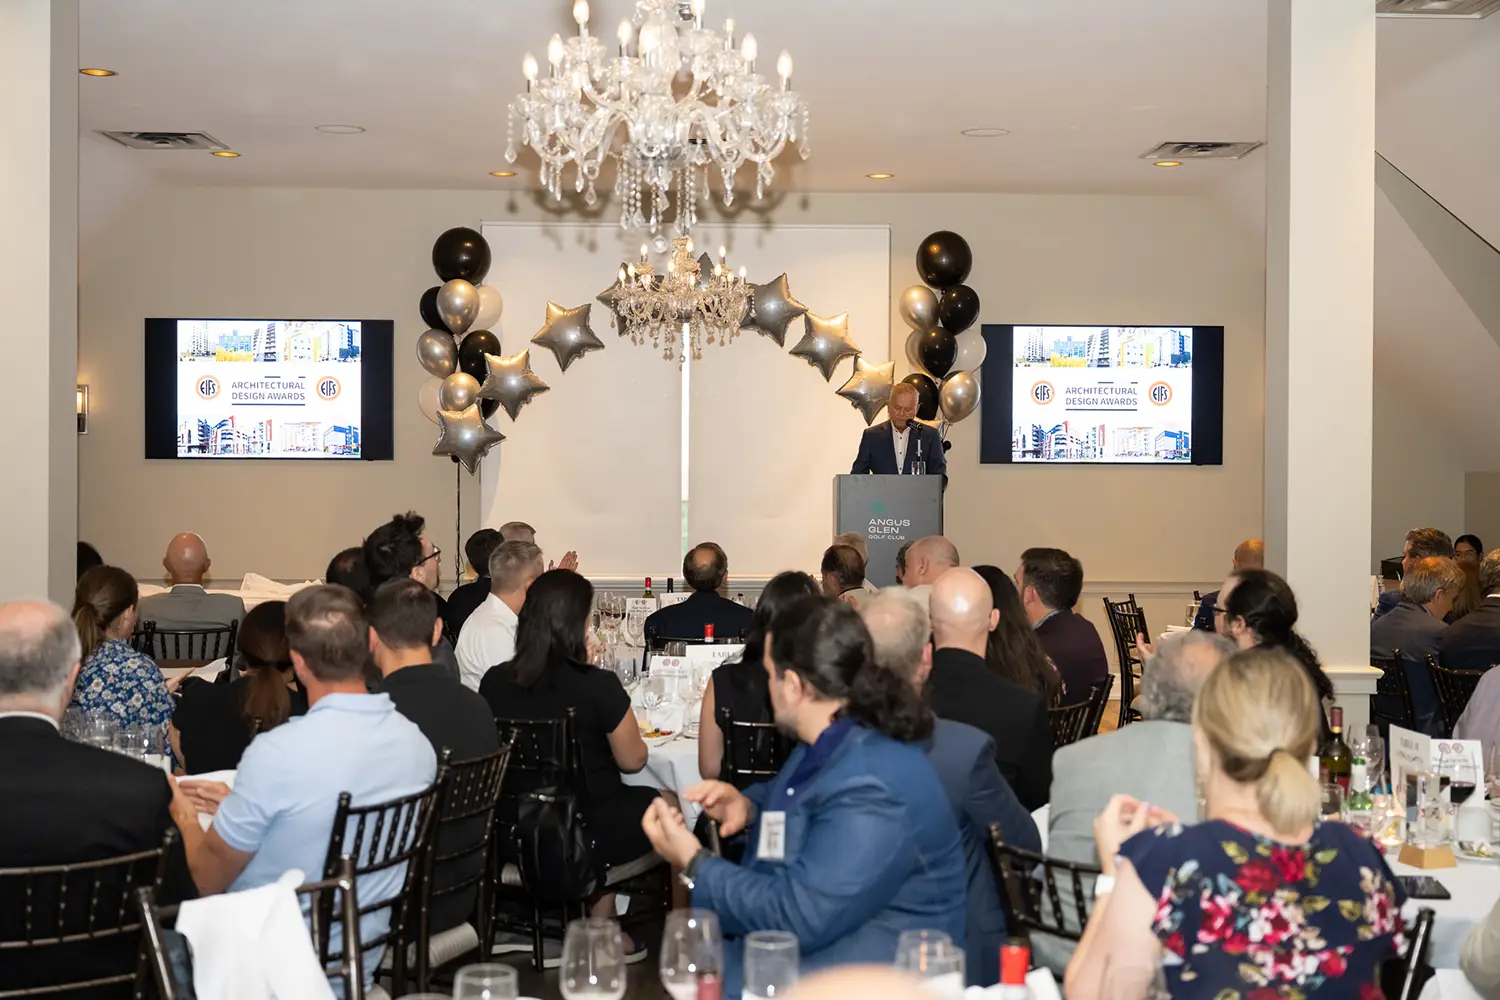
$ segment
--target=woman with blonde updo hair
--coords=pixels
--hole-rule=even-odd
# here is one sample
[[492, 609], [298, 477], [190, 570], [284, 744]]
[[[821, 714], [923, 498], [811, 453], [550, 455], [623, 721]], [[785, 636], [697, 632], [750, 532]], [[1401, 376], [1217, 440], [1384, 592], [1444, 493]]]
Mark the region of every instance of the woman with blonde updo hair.
[[1187, 828], [1162, 809], [1117, 794], [1094, 823], [1102, 870], [1089, 923], [1065, 976], [1069, 1000], [1093, 1000], [1107, 992], [1112, 997], [1144, 996], [1159, 966], [1174, 1000], [1259, 995], [1369, 1000], [1380, 996], [1377, 980], [1380, 963], [1402, 949], [1400, 908], [1405, 899], [1376, 845], [1340, 822], [1319, 822], [1320, 786], [1309, 770], [1322, 714], [1317, 692], [1303, 667], [1287, 651], [1262, 646], [1236, 653], [1208, 675], [1193, 709], [1196, 767], [1206, 807], [1205, 821]]

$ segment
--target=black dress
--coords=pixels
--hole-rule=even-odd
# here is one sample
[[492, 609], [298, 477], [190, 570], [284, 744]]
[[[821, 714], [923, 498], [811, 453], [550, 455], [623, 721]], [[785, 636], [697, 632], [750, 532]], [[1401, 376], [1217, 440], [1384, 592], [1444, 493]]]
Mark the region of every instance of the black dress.
[[[758, 661], [752, 662], [734, 661], [722, 665], [714, 670], [711, 676], [716, 712], [715, 725], [719, 724], [718, 711], [727, 706], [734, 721], [743, 722], [769, 723], [773, 721], [773, 711], [765, 667]], [[729, 733], [723, 733], [723, 752], [720, 769], [720, 778], [728, 781], [729, 767], [730, 739]], [[764, 779], [759, 777], [738, 778], [733, 783], [741, 789]], [[781, 756], [773, 747], [764, 750], [777, 757]]]
[[[227, 684], [196, 683], [184, 689], [172, 720], [179, 733], [185, 771], [190, 774], [236, 769], [243, 753], [253, 736], [240, 711], [249, 678], [241, 677]], [[305, 694], [300, 690], [290, 690], [290, 717], [305, 715], [308, 707]]]
[[659, 792], [653, 788], [624, 784], [607, 739], [631, 710], [630, 698], [613, 672], [566, 661], [553, 661], [530, 688], [515, 684], [501, 667], [491, 669], [481, 681], [480, 692], [497, 718], [528, 719], [562, 718], [569, 707], [577, 710], [576, 732], [587, 785], [586, 817], [601, 861], [608, 866], [626, 863], [653, 850], [640, 824], [646, 811]]

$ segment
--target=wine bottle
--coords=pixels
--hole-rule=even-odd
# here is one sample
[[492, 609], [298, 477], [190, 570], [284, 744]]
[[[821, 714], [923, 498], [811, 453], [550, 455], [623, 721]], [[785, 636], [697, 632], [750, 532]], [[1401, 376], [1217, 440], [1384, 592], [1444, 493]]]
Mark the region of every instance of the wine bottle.
[[1320, 769], [1320, 781], [1324, 784], [1337, 784], [1347, 796], [1349, 789], [1352, 754], [1342, 737], [1343, 719], [1342, 707], [1332, 706], [1329, 710], [1329, 725], [1331, 732], [1329, 737], [1324, 743], [1319, 753]]
[[646, 577], [644, 581], [644, 591], [642, 596], [649, 599], [654, 597], [654, 594], [652, 590], [652, 577]]
[[713, 623], [709, 622], [704, 624], [704, 639], [711, 642], [715, 639], [715, 628]]
[[1031, 1000], [1032, 994], [1026, 982], [1026, 976], [1029, 970], [1030, 962], [1029, 946], [1024, 939], [1010, 939], [1000, 945], [1000, 956], [1001, 974], [998, 996], [1004, 1000]]
[[1366, 836], [1371, 836], [1373, 831], [1373, 804], [1369, 789], [1370, 784], [1367, 763], [1364, 758], [1355, 756], [1352, 760], [1350, 770], [1350, 781], [1348, 795], [1345, 801], [1345, 822], [1352, 828]]

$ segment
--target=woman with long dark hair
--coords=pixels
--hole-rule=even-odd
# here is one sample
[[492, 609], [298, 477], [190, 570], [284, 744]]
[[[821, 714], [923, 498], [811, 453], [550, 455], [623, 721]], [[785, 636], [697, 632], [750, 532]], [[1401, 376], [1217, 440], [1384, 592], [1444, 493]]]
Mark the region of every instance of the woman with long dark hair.
[[716, 779], [723, 773], [726, 735], [719, 727], [717, 715], [718, 705], [728, 706], [734, 720], [745, 722], [771, 722], [772, 712], [766, 672], [762, 662], [770, 623], [779, 612], [798, 599], [819, 595], [819, 584], [807, 572], [787, 571], [775, 576], [766, 584], [759, 597], [742, 656], [715, 669], [703, 699], [700, 716], [698, 756], [701, 776], [707, 779]]
[[741, 792], [725, 782], [708, 781], [687, 790], [684, 797], [701, 804], [727, 837], [748, 831], [744, 859], [739, 865], [705, 852], [667, 801], [655, 803], [644, 819], [656, 853], [682, 870], [692, 889], [692, 905], [716, 912], [725, 936], [724, 995], [740, 994], [743, 935], [757, 930], [794, 928], [800, 941], [802, 973], [833, 965], [890, 962], [902, 931], [933, 928], [962, 941], [965, 926], [966, 886], [964, 852], [953, 810], [918, 742], [932, 731], [932, 714], [905, 679], [875, 665], [871, 637], [855, 609], [835, 598], [811, 597], [797, 601], [774, 617], [763, 656], [776, 724], [801, 742], [774, 780]]
[[73, 692], [72, 705], [90, 713], [113, 716], [122, 729], [166, 725], [173, 715], [173, 701], [159, 668], [149, 656], [134, 649], [129, 643], [138, 619], [138, 584], [129, 573], [118, 567], [103, 565], [87, 570], [77, 583], [72, 616], [82, 646], [81, 667]]
[[[1240, 650], [1261, 647], [1284, 649], [1299, 663], [1313, 684], [1320, 699], [1333, 698], [1333, 687], [1312, 647], [1294, 628], [1299, 616], [1294, 593], [1285, 580], [1275, 573], [1260, 568], [1233, 573], [1226, 580], [1219, 593], [1215, 617], [1217, 630], [1235, 642]], [[1325, 718], [1322, 728], [1325, 735], [1329, 732]]]
[[985, 663], [989, 669], [1026, 689], [1042, 696], [1047, 705], [1055, 705], [1060, 699], [1062, 691], [1061, 679], [1027, 619], [1019, 593], [1011, 576], [995, 566], [982, 565], [972, 567], [990, 587], [994, 608], [1000, 613], [996, 627], [990, 631], [985, 652]]
[[241, 757], [255, 736], [307, 712], [306, 696], [295, 687], [285, 626], [286, 602], [269, 600], [251, 609], [241, 622], [237, 637], [239, 677], [227, 684], [195, 682], [185, 687], [171, 725], [174, 744], [185, 773], [192, 774], [237, 768]]

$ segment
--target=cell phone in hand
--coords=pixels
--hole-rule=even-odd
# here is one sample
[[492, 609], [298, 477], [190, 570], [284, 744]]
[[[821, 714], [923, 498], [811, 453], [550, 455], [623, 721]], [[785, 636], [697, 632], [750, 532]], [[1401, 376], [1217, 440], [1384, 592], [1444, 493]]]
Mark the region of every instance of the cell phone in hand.
[[1432, 876], [1397, 876], [1398, 881], [1409, 898], [1416, 899], [1424, 899], [1447, 900], [1452, 898], [1451, 894], [1441, 882]]

